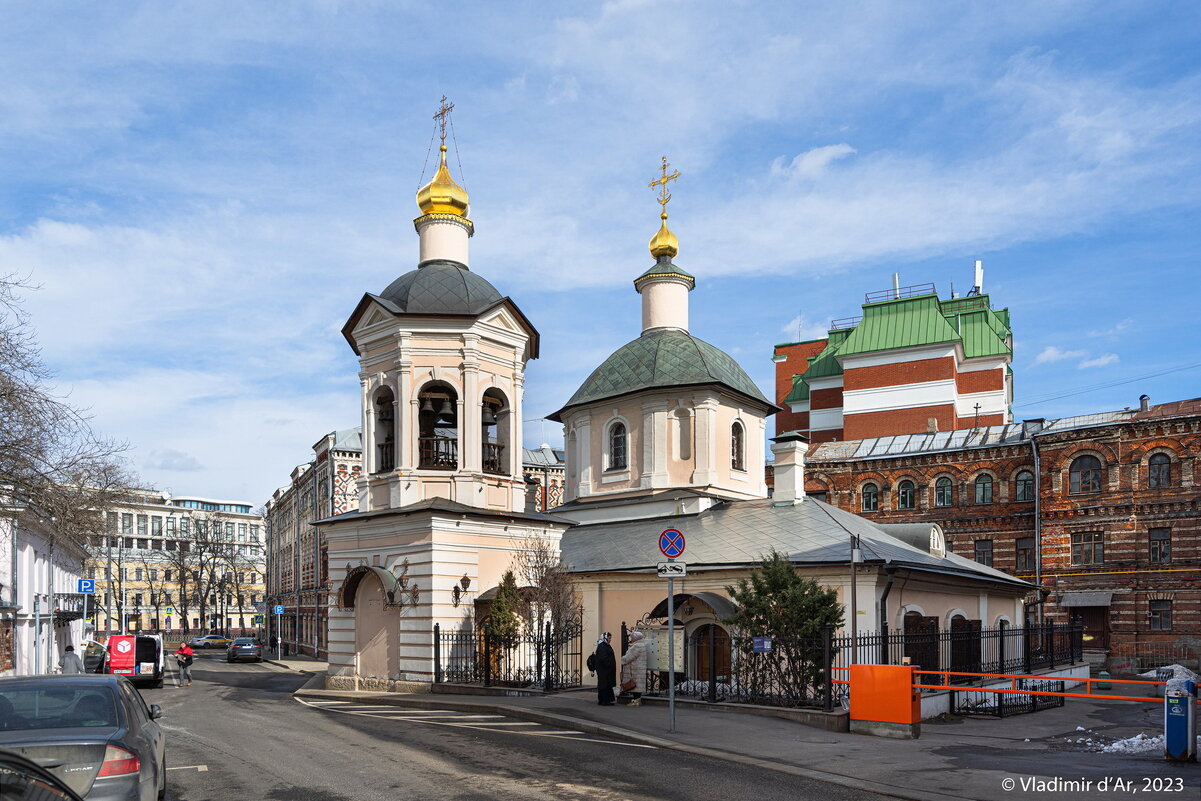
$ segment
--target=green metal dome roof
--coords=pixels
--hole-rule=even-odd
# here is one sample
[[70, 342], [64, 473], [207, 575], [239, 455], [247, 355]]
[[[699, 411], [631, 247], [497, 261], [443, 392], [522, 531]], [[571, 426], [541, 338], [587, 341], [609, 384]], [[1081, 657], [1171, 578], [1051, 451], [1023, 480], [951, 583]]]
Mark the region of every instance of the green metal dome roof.
[[733, 358], [716, 347], [679, 329], [666, 328], [652, 330], [624, 345], [607, 358], [585, 381], [563, 408], [548, 418], [559, 422], [559, 415], [569, 408], [645, 390], [681, 386], [719, 384], [770, 408], [775, 408]]

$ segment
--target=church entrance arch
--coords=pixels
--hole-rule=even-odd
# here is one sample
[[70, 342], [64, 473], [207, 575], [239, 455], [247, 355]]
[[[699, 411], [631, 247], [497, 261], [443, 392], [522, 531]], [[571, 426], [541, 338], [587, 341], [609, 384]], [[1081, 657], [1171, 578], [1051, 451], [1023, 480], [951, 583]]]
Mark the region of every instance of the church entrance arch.
[[396, 579], [392, 574], [379, 567], [360, 566], [348, 573], [341, 592], [341, 604], [354, 611], [355, 655], [356, 673], [362, 677], [395, 678], [399, 673], [399, 614], [390, 602], [395, 595]]
[[690, 650], [693, 655], [693, 678], [702, 681], [709, 681], [712, 676], [719, 683], [729, 683], [731, 670], [731, 642], [728, 632], [720, 625], [706, 623], [696, 628], [690, 639]]

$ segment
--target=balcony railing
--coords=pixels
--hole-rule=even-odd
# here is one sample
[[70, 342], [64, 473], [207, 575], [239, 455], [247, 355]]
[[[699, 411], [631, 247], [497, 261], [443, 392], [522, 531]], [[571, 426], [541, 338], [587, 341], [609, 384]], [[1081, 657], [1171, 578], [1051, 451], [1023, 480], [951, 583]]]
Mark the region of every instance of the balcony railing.
[[458, 439], [443, 437], [419, 437], [420, 457], [419, 468], [425, 469], [456, 470], [458, 465], [457, 449]]
[[377, 443], [378, 459], [377, 472], [389, 472], [395, 469], [395, 443], [391, 442]]
[[483, 470], [488, 473], [504, 475], [508, 473], [504, 466], [503, 457], [503, 453], [504, 445], [496, 443], [483, 443]]

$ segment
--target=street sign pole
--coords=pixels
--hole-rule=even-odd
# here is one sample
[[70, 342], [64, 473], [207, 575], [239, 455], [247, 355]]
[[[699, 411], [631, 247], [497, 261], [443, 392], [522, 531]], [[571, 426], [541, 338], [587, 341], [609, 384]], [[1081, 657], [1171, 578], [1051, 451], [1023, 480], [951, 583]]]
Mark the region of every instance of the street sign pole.
[[276, 640], [276, 656], [277, 660], [282, 659], [282, 613], [285, 611], [283, 605], [275, 605], [273, 610], [277, 617], [275, 634]]
[[674, 666], [675, 659], [674, 636], [674, 579], [669, 574], [668, 583], [668, 616], [669, 620], [668, 631], [669, 635], [668, 644], [668, 657], [669, 661], [668, 670], [670, 723], [669, 732], [675, 733], [676, 725]]

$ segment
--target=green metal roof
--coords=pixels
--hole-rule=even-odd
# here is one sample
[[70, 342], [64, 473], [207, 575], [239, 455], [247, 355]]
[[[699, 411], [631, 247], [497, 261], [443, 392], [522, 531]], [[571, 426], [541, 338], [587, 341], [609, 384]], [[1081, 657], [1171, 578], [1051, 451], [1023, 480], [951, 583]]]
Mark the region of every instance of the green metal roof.
[[841, 347], [838, 356], [844, 356], [900, 348], [946, 343], [958, 340], [959, 336], [943, 315], [937, 294], [914, 297], [863, 305], [864, 316]]
[[809, 389], [808, 385], [804, 380], [801, 375], [795, 375], [792, 377], [793, 385], [791, 390], [784, 400], [784, 404], [807, 402], [809, 399]]
[[770, 408], [775, 408], [733, 358], [716, 347], [697, 338], [680, 329], [664, 328], [649, 331], [618, 349], [590, 375], [563, 408], [548, 417], [559, 422], [559, 415], [568, 408], [644, 390], [679, 386], [719, 384]]
[[654, 278], [665, 278], [672, 277], [685, 280], [691, 290], [695, 285], [695, 277], [676, 265], [666, 255], [658, 257], [656, 263], [634, 281], [635, 288], [639, 288], [640, 284]]
[[852, 329], [834, 329], [829, 331], [829, 343], [825, 349], [815, 357], [811, 357], [809, 361], [809, 367], [803, 375], [806, 381], [818, 378], [832, 377], [842, 375], [843, 371], [836, 357], [840, 352], [840, 348], [850, 334]]
[[1008, 331], [990, 310], [972, 312], [958, 317], [963, 349], [965, 358], [972, 358], [1010, 354], [1011, 350], [1005, 341]]

